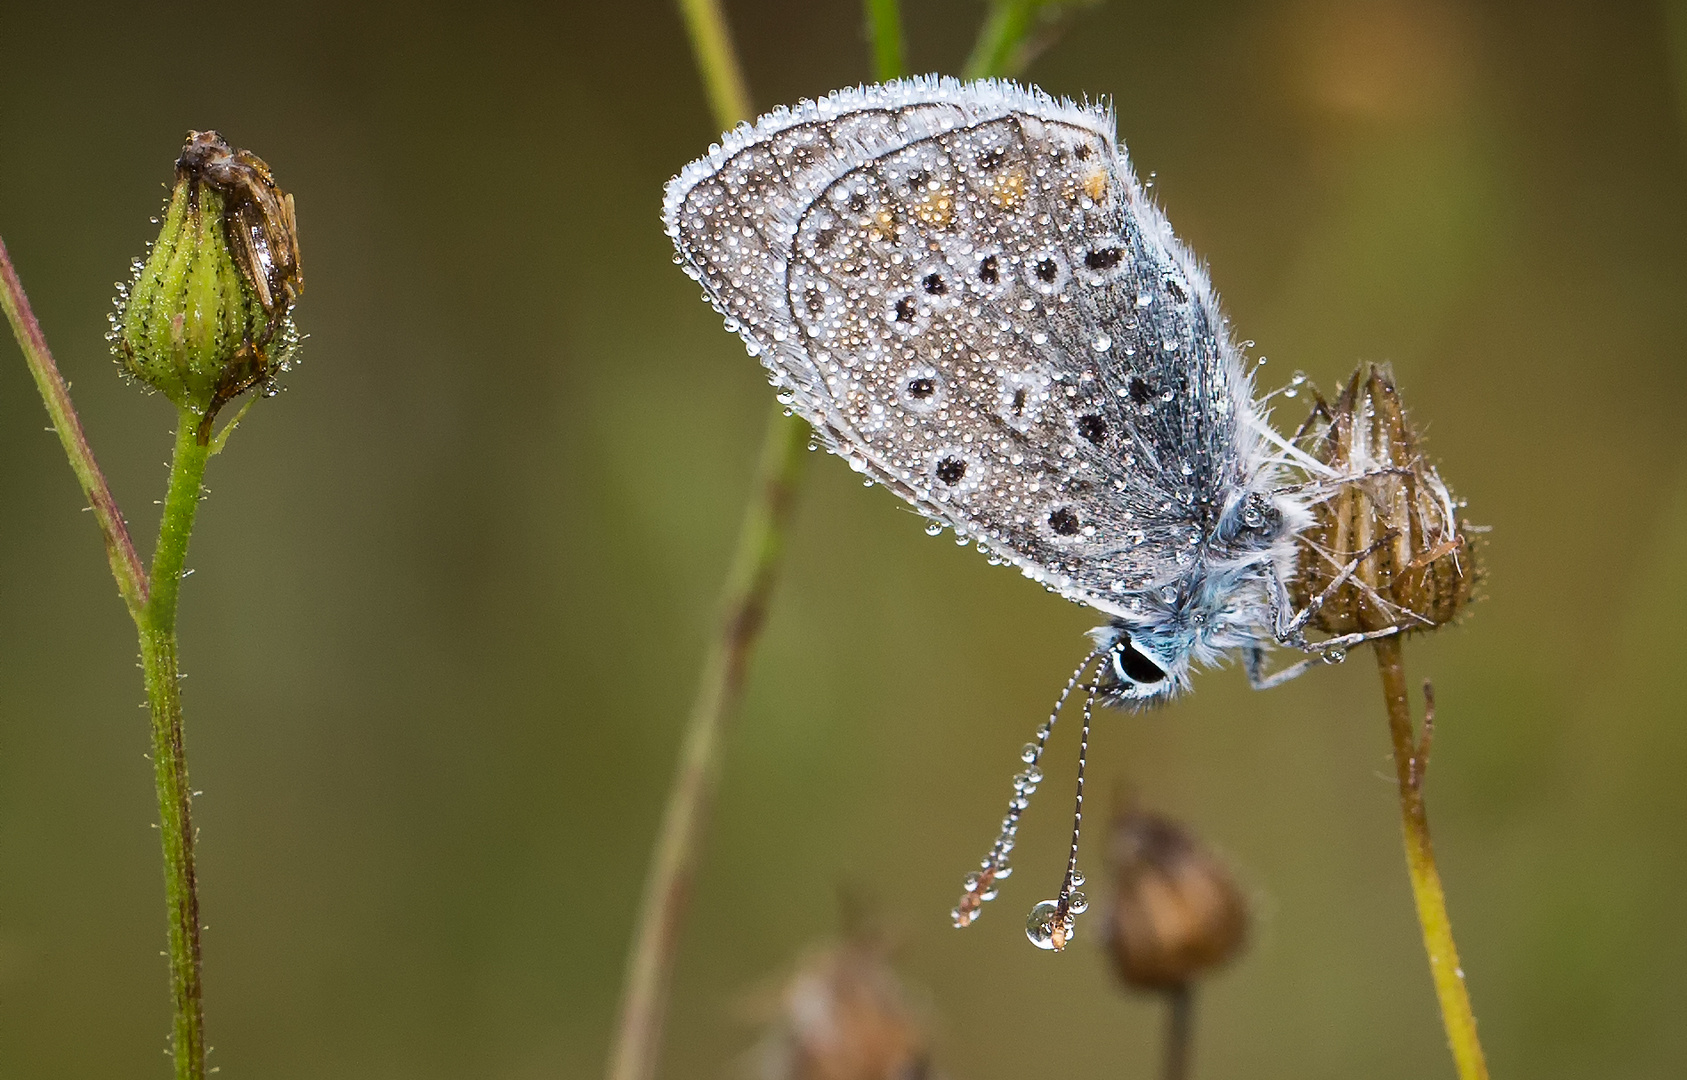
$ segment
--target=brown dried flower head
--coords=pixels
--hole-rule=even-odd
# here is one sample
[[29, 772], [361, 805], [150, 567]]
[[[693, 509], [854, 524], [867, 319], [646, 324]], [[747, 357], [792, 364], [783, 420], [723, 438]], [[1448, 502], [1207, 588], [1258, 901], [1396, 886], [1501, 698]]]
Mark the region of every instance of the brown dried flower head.
[[1312, 476], [1321, 495], [1312, 505], [1313, 524], [1301, 534], [1298, 572], [1289, 592], [1296, 607], [1304, 608], [1328, 588], [1357, 557], [1375, 547], [1351, 575], [1316, 608], [1311, 624], [1332, 635], [1382, 630], [1397, 625], [1407, 630], [1432, 628], [1453, 620], [1471, 598], [1480, 571], [1461, 508], [1435, 469], [1421, 455], [1417, 433], [1407, 418], [1389, 367], [1369, 363], [1357, 369], [1332, 407], [1320, 399], [1296, 443], [1326, 468]]
[[1246, 901], [1226, 865], [1177, 821], [1155, 814], [1130, 809], [1115, 820], [1109, 848], [1109, 864], [1115, 879], [1115, 894], [1106, 926], [1106, 943], [1122, 982], [1135, 989], [1168, 990], [1183, 986], [1205, 972], [1229, 961], [1238, 953], [1247, 936], [1248, 916]]
[[802, 961], [780, 990], [772, 1028], [757, 1049], [754, 1072], [756, 1080], [921, 1080], [928, 1075], [930, 1054], [928, 1028], [922, 1013], [889, 964], [883, 945], [875, 939], [861, 938], [813, 952]]

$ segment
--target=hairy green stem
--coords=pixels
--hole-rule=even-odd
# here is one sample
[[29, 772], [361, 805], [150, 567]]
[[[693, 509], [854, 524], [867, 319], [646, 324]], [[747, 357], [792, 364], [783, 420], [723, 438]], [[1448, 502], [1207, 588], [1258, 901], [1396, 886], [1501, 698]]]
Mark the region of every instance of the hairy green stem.
[[210, 448], [197, 443], [198, 416], [182, 410], [151, 578], [150, 594], [139, 633], [151, 722], [156, 791], [158, 799], [169, 925], [169, 954], [174, 1011], [173, 1050], [177, 1080], [204, 1080], [205, 1056], [199, 905], [195, 871], [195, 833], [192, 821], [192, 797], [186, 765], [178, 669], [176, 623], [180, 584]]
[[138, 624], [147, 598], [146, 578], [122, 515], [90, 448], [67, 389], [3, 243], [0, 239], [0, 306], [4, 309], [73, 470], [87, 498], [104, 537], [110, 566], [121, 595]]
[[1487, 1080], [1488, 1072], [1451, 926], [1433, 849], [1422, 790], [1433, 732], [1433, 701], [1426, 683], [1426, 713], [1421, 741], [1414, 733], [1399, 635], [1374, 641], [1383, 688], [1397, 773], [1406, 859], [1419, 921], [1445, 1029], [1460, 1080]]
[[875, 75], [880, 82], [901, 77], [906, 71], [902, 27], [898, 0], [865, 0], [865, 11], [868, 30], [873, 51]]

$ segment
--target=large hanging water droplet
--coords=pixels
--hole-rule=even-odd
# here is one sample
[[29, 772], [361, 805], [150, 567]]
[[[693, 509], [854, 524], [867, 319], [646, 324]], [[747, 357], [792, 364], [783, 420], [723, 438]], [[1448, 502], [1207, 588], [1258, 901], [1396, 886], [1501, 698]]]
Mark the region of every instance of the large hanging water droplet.
[[1087, 896], [1083, 892], [1075, 891], [1069, 895], [1068, 899], [1069, 909], [1074, 915], [1081, 914], [1087, 910], [1088, 904]]
[[1038, 746], [1034, 743], [1028, 743], [1023, 746], [1020, 757], [1026, 763], [1034, 763], [1037, 759], [1040, 752]]
[[[1064, 947], [1065, 942], [1071, 939], [1071, 916], [1060, 917], [1058, 903], [1053, 900], [1044, 900], [1033, 907], [1027, 920], [1027, 935], [1032, 944], [1041, 949], [1053, 951]], [[1061, 927], [1060, 944], [1056, 942], [1056, 929], [1062, 921], [1065, 925]]]

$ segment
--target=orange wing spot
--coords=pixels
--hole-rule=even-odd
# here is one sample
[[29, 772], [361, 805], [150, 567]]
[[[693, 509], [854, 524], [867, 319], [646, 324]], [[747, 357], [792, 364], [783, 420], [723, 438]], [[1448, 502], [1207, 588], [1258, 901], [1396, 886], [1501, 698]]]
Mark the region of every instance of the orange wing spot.
[[1108, 188], [1108, 178], [1106, 172], [1103, 168], [1097, 166], [1091, 168], [1085, 172], [1082, 178], [1083, 189], [1092, 201], [1099, 203], [1103, 200]]
[[1028, 186], [1028, 178], [1022, 169], [1013, 169], [993, 177], [991, 181], [989, 199], [992, 205], [1003, 210], [1012, 210], [1025, 200]]
[[954, 199], [952, 193], [946, 189], [940, 188], [929, 192], [913, 205], [913, 215], [923, 225], [939, 229], [948, 227], [953, 220], [955, 211]]

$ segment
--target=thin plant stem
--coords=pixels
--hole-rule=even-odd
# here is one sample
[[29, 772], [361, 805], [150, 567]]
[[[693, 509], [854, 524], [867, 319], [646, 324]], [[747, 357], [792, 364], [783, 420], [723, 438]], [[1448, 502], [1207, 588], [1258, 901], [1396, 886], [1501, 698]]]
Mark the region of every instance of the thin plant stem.
[[[751, 499], [744, 516], [724, 592], [720, 627], [707, 655], [687, 726], [673, 783], [659, 828], [629, 954], [618, 1023], [606, 1073], [608, 1080], [653, 1080], [657, 1070], [675, 955], [718, 782], [724, 725], [741, 699], [746, 671], [772, 595], [809, 434], [805, 424], [778, 407], [769, 419]], [[727, 129], [751, 118], [748, 92], [718, 0], [678, 0], [717, 123]], [[1011, 56], [1016, 38], [994, 52]], [[1003, 31], [988, 24], [984, 30], [999, 37]]]
[[1186, 982], [1168, 989], [1164, 993], [1166, 1001], [1166, 1020], [1162, 1080], [1186, 1080], [1190, 1073], [1193, 1026], [1194, 998], [1194, 985]]
[[1426, 711], [1421, 741], [1414, 733], [1399, 636], [1391, 636], [1374, 642], [1387, 710], [1399, 789], [1406, 861], [1426, 951], [1447, 1037], [1460, 1080], [1485, 1080], [1489, 1076], [1449, 919], [1442, 885], [1436, 865], [1422, 790], [1433, 732], [1433, 700], [1430, 686], [1425, 683]]
[[[806, 443], [804, 425], [780, 407], [770, 416], [755, 481], [723, 593], [721, 623], [706, 658], [652, 856], [624, 980], [619, 1020], [606, 1074], [612, 1080], [652, 1080], [658, 1064], [675, 954], [718, 781], [723, 728], [741, 697], [745, 672], [770, 599]], [[718, 0], [678, 0], [692, 46], [718, 125], [726, 129], [750, 118], [748, 92]]]
[[751, 654], [765, 617], [784, 546], [786, 529], [808, 437], [801, 423], [779, 413], [768, 430], [757, 475], [757, 491], [750, 501], [727, 583], [719, 632], [710, 649], [688, 724], [677, 770], [656, 842], [626, 978], [620, 1023], [608, 1074], [611, 1080], [648, 1080], [656, 1075], [667, 1000], [678, 940], [718, 782], [723, 727], [739, 703]]
[[718, 0], [678, 0], [696, 60], [717, 124], [724, 130], [751, 119], [751, 105], [747, 87], [728, 26]]
[[963, 78], [967, 80], [997, 77], [1009, 72], [1016, 50], [1027, 35], [1034, 20], [1039, 0], [994, 0], [975, 45], [963, 70]]
[[147, 600], [146, 576], [122, 515], [88, 443], [67, 389], [4, 245], [0, 239], [0, 301], [72, 467], [100, 527], [114, 578], [132, 617], [139, 623]]
[[180, 583], [210, 449], [196, 441], [200, 418], [184, 409], [180, 419], [140, 640], [151, 719], [154, 764], [169, 920], [169, 953], [174, 1010], [173, 1051], [177, 1080], [204, 1080], [205, 1054], [199, 905], [195, 869], [195, 832], [192, 822], [192, 795], [186, 766], [178, 667], [176, 625]]
[[875, 74], [880, 82], [901, 77], [906, 71], [902, 26], [898, 0], [865, 0], [865, 13], [873, 51]]

